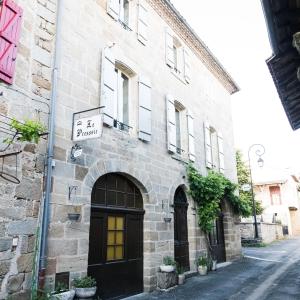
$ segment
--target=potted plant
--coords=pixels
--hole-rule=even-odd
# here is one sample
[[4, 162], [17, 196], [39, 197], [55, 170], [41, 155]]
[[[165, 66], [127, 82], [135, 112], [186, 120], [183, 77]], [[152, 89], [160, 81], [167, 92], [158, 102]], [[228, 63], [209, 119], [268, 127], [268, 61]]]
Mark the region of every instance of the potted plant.
[[165, 256], [163, 259], [163, 265], [160, 266], [160, 268], [161, 272], [165, 272], [169, 273], [174, 271], [175, 269], [176, 264], [173, 258], [169, 256]]
[[96, 293], [97, 287], [97, 283], [95, 279], [89, 276], [85, 276], [85, 277], [77, 279], [74, 279], [74, 282], [73, 282], [75, 289], [76, 296], [79, 298], [88, 298], [93, 297]]
[[185, 279], [184, 268], [183, 268], [179, 265], [177, 265], [177, 266], [176, 270], [177, 268], [178, 278], [178, 285], [182, 285], [184, 283]]
[[217, 269], [217, 260], [215, 256], [216, 255], [211, 255], [213, 256], [208, 256], [207, 261], [208, 271], [216, 271]]
[[211, 267], [212, 271], [216, 271], [217, 269], [217, 260], [216, 259], [212, 259], [212, 269]]
[[73, 290], [69, 290], [67, 286], [63, 283], [59, 282], [58, 283], [56, 287], [54, 292], [52, 293], [51, 294], [51, 299], [54, 300], [73, 300], [73, 299], [75, 295], [75, 291]]
[[198, 271], [201, 276], [202, 274], [202, 276], [207, 274], [207, 269], [208, 261], [206, 256], [200, 256], [197, 260]]

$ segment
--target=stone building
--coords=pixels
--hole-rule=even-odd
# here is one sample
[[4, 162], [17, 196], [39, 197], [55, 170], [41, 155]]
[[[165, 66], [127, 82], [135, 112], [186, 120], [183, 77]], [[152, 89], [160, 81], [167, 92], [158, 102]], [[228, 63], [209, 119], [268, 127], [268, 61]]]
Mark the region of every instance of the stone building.
[[[32, 274], [34, 258], [36, 258], [38, 253], [35, 246], [35, 238], [38, 227], [39, 212], [43, 183], [45, 155], [47, 140], [46, 135], [41, 139], [38, 145], [27, 143], [15, 143], [4, 152], [7, 145], [3, 143], [3, 138], [12, 137], [7, 133], [11, 133], [9, 125], [12, 117], [18, 120], [38, 120], [47, 125], [48, 121], [51, 84], [51, 58], [54, 45], [56, 10], [55, 0], [35, 0], [7, 1], [1, 1], [0, 25], [1, 29], [0, 40], [1, 55], [0, 72], [0, 170], [0, 299], [29, 299], [29, 294], [34, 278]], [[6, 64], [4, 59], [11, 60], [12, 64]], [[13, 155], [4, 157], [7, 153]], [[16, 158], [18, 166], [16, 173]], [[15, 184], [19, 180], [21, 184]], [[19, 31], [20, 34], [13, 35]]]
[[262, 217], [265, 222], [274, 223], [281, 223], [286, 229], [284, 233], [293, 236], [299, 235], [300, 231], [299, 200], [299, 179], [296, 175], [284, 174], [283, 172], [279, 175], [271, 176], [255, 181], [255, 193], [256, 197], [261, 203], [264, 209]]
[[[51, 74], [54, 56], [58, 57], [58, 84], [53, 87], [57, 92], [55, 116], [54, 160], [51, 166], [50, 220], [48, 228], [46, 282], [50, 287], [59, 281], [71, 282], [73, 278], [89, 274], [97, 279], [100, 295], [104, 298], [134, 294], [156, 288], [157, 272], [164, 256], [171, 255], [187, 272], [196, 270], [195, 260], [206, 248], [204, 237], [197, 224], [196, 207], [187, 192], [186, 166], [191, 161], [204, 176], [209, 169], [215, 169], [236, 182], [235, 153], [233, 139], [230, 98], [238, 89], [231, 77], [168, 0], [105, 0], [85, 1], [60, 0], [61, 10], [59, 49], [54, 48], [53, 39], [57, 9], [53, 0], [19, 1], [19, 5], [24, 9], [15, 77], [12, 85], [4, 87], [6, 97], [1, 107], [8, 107], [6, 114], [23, 120], [27, 115], [47, 121], [47, 106], [42, 106], [50, 98]], [[23, 215], [21, 224], [32, 224], [27, 233], [12, 216], [6, 216], [2, 232], [9, 246], [5, 251], [7, 271], [2, 274], [2, 294], [19, 293], [29, 287], [23, 277], [25, 270], [16, 268], [17, 259], [23, 256], [20, 241], [16, 251], [10, 243], [17, 235], [22, 240], [33, 236], [37, 226], [35, 217]], [[224, 202], [222, 216], [217, 220], [211, 239], [219, 261], [229, 261], [240, 257], [241, 249], [239, 228], [228, 204]], [[22, 173], [21, 184], [10, 188], [4, 205], [16, 206], [19, 198], [32, 205], [41, 200], [41, 176], [36, 164], [29, 164], [24, 148], [21, 159]], [[30, 159], [35, 161], [36, 157], [44, 153], [42, 140], [38, 146], [28, 145]], [[13, 291], [9, 290], [8, 282], [11, 276], [22, 277], [20, 286]], [[12, 219], [16, 231], [9, 232]], [[12, 89], [26, 92], [27, 98]], [[19, 189], [26, 194], [20, 197], [16, 194]], [[27, 173], [28, 164], [35, 169]], [[37, 194], [30, 191], [34, 185]], [[0, 189], [9, 186], [5, 182]]]

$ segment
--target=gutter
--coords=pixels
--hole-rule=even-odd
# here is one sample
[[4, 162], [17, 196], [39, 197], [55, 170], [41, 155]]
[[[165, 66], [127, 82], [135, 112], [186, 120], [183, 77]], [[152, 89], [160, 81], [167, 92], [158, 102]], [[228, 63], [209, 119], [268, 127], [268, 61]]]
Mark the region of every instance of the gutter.
[[39, 258], [39, 287], [43, 289], [45, 278], [47, 251], [48, 227], [49, 225], [51, 192], [52, 180], [53, 158], [54, 151], [55, 129], [55, 119], [57, 96], [57, 90], [58, 78], [61, 54], [60, 52], [61, 48], [61, 34], [62, 14], [63, 0], [58, 0], [57, 3], [56, 30], [55, 42], [54, 57], [52, 76], [52, 84], [50, 104], [50, 112], [48, 128], [49, 128], [49, 139], [47, 153], [47, 170], [46, 177], [45, 194], [43, 204], [41, 239], [41, 244]]

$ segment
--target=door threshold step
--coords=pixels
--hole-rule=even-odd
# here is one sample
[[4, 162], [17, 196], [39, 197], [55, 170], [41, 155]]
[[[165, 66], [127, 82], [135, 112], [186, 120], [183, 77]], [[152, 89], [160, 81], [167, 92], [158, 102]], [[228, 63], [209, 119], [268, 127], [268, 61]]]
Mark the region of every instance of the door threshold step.
[[221, 268], [226, 267], [232, 264], [232, 262], [225, 262], [221, 263], [218, 263], [217, 265], [217, 269]]

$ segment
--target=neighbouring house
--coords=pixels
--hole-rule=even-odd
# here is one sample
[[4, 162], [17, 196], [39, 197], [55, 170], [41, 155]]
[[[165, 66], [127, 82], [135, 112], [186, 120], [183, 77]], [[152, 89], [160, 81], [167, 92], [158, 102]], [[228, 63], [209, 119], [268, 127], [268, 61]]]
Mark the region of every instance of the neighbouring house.
[[282, 224], [284, 233], [293, 236], [300, 234], [300, 213], [299, 182], [299, 178], [294, 175], [282, 175], [275, 178], [267, 178], [264, 180], [255, 181], [254, 186], [254, 190], [257, 201], [260, 201], [264, 209], [262, 216], [263, 221], [269, 223], [277, 223]]
[[[187, 192], [186, 166], [191, 161], [204, 176], [211, 169], [222, 173], [233, 182], [237, 181], [231, 112], [230, 95], [238, 91], [238, 86], [202, 41], [168, 0], [104, 0], [90, 1], [52, 0], [18, 0], [18, 8], [23, 9], [19, 43], [15, 70], [11, 74], [12, 78], [1, 85], [4, 95], [0, 101], [3, 114], [7, 117], [15, 117], [21, 120], [27, 117], [41, 119], [47, 124], [50, 112], [47, 162], [45, 158], [44, 139], [38, 146], [26, 145], [19, 162], [20, 184], [16, 185], [0, 179], [0, 189], [6, 197], [1, 196], [1, 237], [0, 260], [1, 296], [26, 297], [31, 284], [30, 273], [34, 269], [33, 279], [38, 275], [32, 263], [35, 256], [40, 273], [40, 281], [51, 288], [60, 281], [70, 283], [74, 278], [88, 274], [96, 278], [100, 297], [106, 299], [125, 296], [153, 290], [157, 284], [157, 272], [164, 256], [171, 255], [185, 271], [196, 271], [195, 259], [206, 250], [205, 238], [198, 226], [195, 204]], [[241, 255], [240, 233], [236, 217], [228, 204], [223, 202], [222, 212], [210, 237], [219, 262], [234, 260]], [[36, 231], [40, 238], [35, 251], [32, 245]], [[47, 166], [45, 171], [38, 169], [40, 161]], [[46, 173], [45, 188], [42, 195], [42, 179]], [[14, 1], [4, 0], [4, 5], [16, 5]], [[43, 205], [39, 211], [41, 197]]]
[[0, 6], [0, 299], [30, 299], [30, 292], [36, 281], [38, 250], [36, 243], [40, 230], [40, 204], [42, 199], [46, 157], [47, 135], [43, 136], [37, 145], [33, 143], [17, 142], [7, 148], [8, 144], [2, 143], [5, 138], [13, 138], [16, 132], [10, 128], [11, 118], [23, 121], [27, 119], [39, 121], [47, 126], [50, 108], [49, 103], [51, 88], [51, 59], [54, 46], [56, 8], [55, 1], [24, 0], [20, 1], [2, 0]]
[[299, 14], [300, 4], [298, 0], [283, 1], [261, 0], [262, 5], [265, 16], [268, 32], [273, 53], [272, 57], [267, 60], [267, 64], [271, 74], [287, 116], [292, 128], [295, 130], [300, 128], [300, 42], [300, 23]]
[[[255, 197], [256, 201], [260, 202], [264, 212], [258, 216], [258, 228], [259, 236], [263, 242], [269, 243], [284, 236], [295, 236], [300, 234], [300, 208], [299, 185], [299, 177], [295, 175], [289, 175], [289, 172], [284, 171], [278, 172], [266, 167], [265, 170], [256, 170], [254, 174], [254, 180], [253, 184]], [[246, 240], [254, 238], [254, 228], [253, 217], [250, 218], [243, 218], [241, 224], [241, 237]]]

